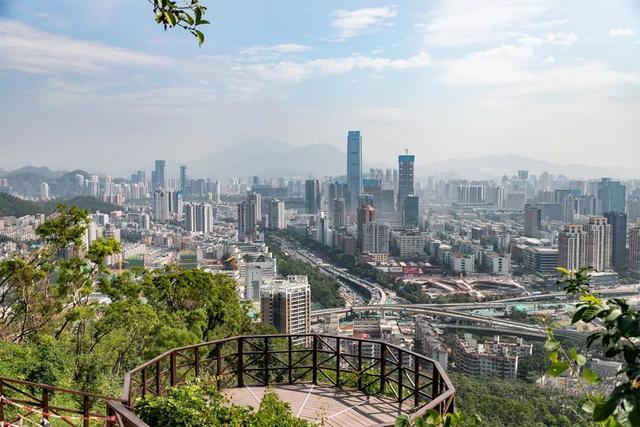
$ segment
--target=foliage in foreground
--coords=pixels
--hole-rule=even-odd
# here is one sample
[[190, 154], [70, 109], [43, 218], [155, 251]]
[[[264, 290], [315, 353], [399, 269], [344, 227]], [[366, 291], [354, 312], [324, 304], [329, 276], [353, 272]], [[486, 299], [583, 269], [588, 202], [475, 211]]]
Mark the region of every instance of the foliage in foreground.
[[599, 383], [598, 375], [586, 367], [587, 358], [575, 348], [565, 349], [549, 329], [545, 348], [551, 363], [547, 373], [551, 376], [557, 377], [567, 372], [574, 378], [581, 388], [584, 399], [583, 409], [594, 422], [607, 427], [640, 425], [640, 312], [631, 308], [626, 299], [618, 298], [604, 300], [596, 296], [589, 288], [589, 278], [590, 268], [584, 268], [577, 271], [559, 270], [563, 275], [561, 282], [568, 294], [580, 298], [572, 318], [572, 324], [581, 323], [597, 327], [596, 331], [589, 335], [586, 342], [588, 348], [598, 343], [602, 346], [606, 358], [622, 357], [622, 368], [618, 373], [618, 384], [609, 396], [603, 396], [587, 391], [586, 383]]
[[304, 420], [293, 416], [289, 404], [280, 400], [273, 390], [267, 390], [257, 411], [253, 411], [248, 407], [243, 407], [231, 404], [213, 385], [202, 383], [196, 383], [169, 389], [164, 397], [150, 396], [140, 401], [136, 408], [137, 415], [148, 425], [160, 427], [207, 427], [214, 426], [279, 427], [304, 427], [311, 425]]

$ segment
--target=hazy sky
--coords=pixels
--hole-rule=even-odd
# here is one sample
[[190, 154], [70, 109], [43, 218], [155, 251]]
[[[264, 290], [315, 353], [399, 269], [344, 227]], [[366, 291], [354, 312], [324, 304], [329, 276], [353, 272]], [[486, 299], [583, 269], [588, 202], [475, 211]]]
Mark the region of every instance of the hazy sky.
[[200, 49], [190, 34], [180, 30], [166, 32], [155, 24], [147, 0], [0, 0], [0, 169], [31, 164], [70, 169], [80, 167], [100, 172], [123, 173], [142, 166], [150, 170], [154, 158], [185, 162], [241, 141], [266, 136], [295, 145], [330, 143], [345, 149], [347, 129], [362, 131], [366, 161], [390, 164], [406, 146], [422, 164], [446, 158], [466, 158], [486, 154], [516, 153], [544, 160], [636, 167], [640, 153], [640, 1], [466, 0], [380, 2], [376, 1], [200, 0], [209, 7], [205, 44]]

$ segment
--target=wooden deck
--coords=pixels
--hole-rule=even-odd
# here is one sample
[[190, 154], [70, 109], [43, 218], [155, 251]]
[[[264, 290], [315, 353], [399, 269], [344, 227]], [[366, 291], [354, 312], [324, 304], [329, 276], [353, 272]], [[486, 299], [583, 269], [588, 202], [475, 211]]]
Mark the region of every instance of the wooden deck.
[[[309, 421], [329, 426], [347, 426], [351, 427], [362, 426], [393, 425], [398, 415], [398, 403], [391, 399], [383, 397], [372, 397], [368, 398], [362, 393], [355, 390], [342, 390], [328, 385], [315, 385], [308, 383], [289, 385], [280, 385], [272, 387], [281, 399], [289, 403], [293, 414]], [[224, 389], [224, 393], [235, 405], [257, 407], [265, 393], [267, 387], [261, 386], [248, 386], [241, 388]], [[403, 410], [407, 410], [411, 407], [407, 404]]]

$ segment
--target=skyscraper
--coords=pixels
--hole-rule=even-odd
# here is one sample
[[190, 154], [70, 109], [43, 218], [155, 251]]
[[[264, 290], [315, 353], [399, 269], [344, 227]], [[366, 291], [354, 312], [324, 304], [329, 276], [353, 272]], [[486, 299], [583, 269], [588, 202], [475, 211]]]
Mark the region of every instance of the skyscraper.
[[583, 225], [570, 224], [565, 226], [565, 229], [559, 233], [558, 240], [558, 266], [571, 270], [576, 270], [582, 267], [586, 266], [585, 257], [586, 233], [584, 230]]
[[44, 200], [48, 200], [50, 198], [49, 193], [49, 184], [46, 182], [42, 182], [40, 188], [40, 199]]
[[187, 203], [184, 207], [185, 227], [187, 231], [193, 232], [208, 233], [212, 231], [213, 223], [213, 207], [207, 203]]
[[378, 222], [370, 222], [363, 225], [363, 233], [362, 252], [372, 254], [387, 254], [389, 251], [389, 227], [387, 224]]
[[308, 338], [303, 335], [310, 333], [310, 307], [311, 303], [310, 288], [307, 276], [289, 276], [283, 279], [279, 278], [267, 280], [261, 289], [260, 301], [262, 322], [273, 326], [283, 334], [300, 335], [292, 339], [296, 343], [303, 343], [308, 342]]
[[627, 255], [626, 251], [627, 231], [627, 214], [620, 212], [607, 212], [604, 215], [611, 226], [612, 232], [612, 249], [611, 256], [613, 269], [617, 272], [625, 272], [627, 269]]
[[571, 270], [576, 270], [583, 267], [591, 267], [598, 271], [607, 271], [611, 269], [612, 233], [612, 228], [605, 217], [595, 216], [589, 218], [589, 223], [585, 225], [570, 224], [565, 226], [565, 230], [559, 233], [558, 247], [559, 253], [559, 266]]
[[345, 198], [338, 198], [333, 200], [332, 207], [332, 212], [333, 224], [336, 229], [341, 228], [345, 226]]
[[305, 201], [306, 213], [311, 214], [316, 214], [321, 208], [321, 199], [320, 188], [318, 180], [311, 179], [305, 181]]
[[168, 191], [158, 189], [154, 191], [153, 200], [153, 205], [154, 221], [161, 222], [169, 220], [170, 204], [170, 195]]
[[402, 209], [402, 226], [409, 228], [418, 228], [420, 224], [419, 205], [419, 197], [414, 195], [409, 195], [404, 198]]
[[351, 197], [350, 204], [352, 208], [357, 206], [358, 200], [362, 190], [362, 139], [359, 131], [349, 131], [347, 139], [347, 183], [351, 193]]
[[626, 194], [626, 187], [617, 181], [613, 181], [609, 178], [603, 178], [598, 184], [598, 198], [601, 204], [602, 212], [625, 212]]
[[283, 229], [286, 227], [285, 218], [285, 203], [277, 199], [269, 199], [267, 206], [267, 224], [268, 228], [273, 229]]
[[540, 238], [540, 233], [542, 229], [542, 210], [536, 206], [530, 205], [525, 205], [524, 214], [524, 236], [529, 237], [536, 238]]
[[180, 188], [182, 192], [183, 196], [187, 194], [186, 187], [187, 189], [187, 167], [186, 165], [182, 165], [181, 167], [180, 165]]
[[414, 194], [414, 170], [415, 156], [406, 154], [398, 157], [399, 166], [398, 169], [398, 175], [399, 179], [398, 184], [398, 201], [397, 206], [401, 209], [405, 197]]
[[154, 189], [164, 188], [165, 184], [165, 160], [155, 160], [155, 169], [152, 173], [152, 183]]
[[363, 226], [368, 223], [374, 221], [375, 214], [375, 210], [372, 206], [368, 205], [362, 205], [357, 208], [357, 244], [359, 248], [362, 248], [363, 236]]

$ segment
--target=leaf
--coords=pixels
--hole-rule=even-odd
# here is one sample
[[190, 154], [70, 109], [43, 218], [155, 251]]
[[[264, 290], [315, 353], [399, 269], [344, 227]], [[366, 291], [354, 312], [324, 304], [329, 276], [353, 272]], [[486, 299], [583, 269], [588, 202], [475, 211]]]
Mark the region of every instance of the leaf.
[[557, 377], [559, 376], [568, 369], [569, 369], [569, 364], [565, 362], [555, 362], [550, 365], [547, 370], [547, 374], [548, 374], [553, 377]]
[[593, 384], [599, 381], [599, 378], [597, 374], [590, 369], [585, 367], [582, 371], [582, 375], [585, 380], [590, 383]]
[[551, 352], [556, 351], [559, 347], [560, 346], [559, 342], [554, 339], [555, 340], [547, 340], [544, 345], [544, 347], [547, 352]]
[[201, 19], [198, 23], [198, 25], [204, 25], [209, 24], [211, 23], [207, 20], [202, 19], [202, 21]]
[[175, 13], [165, 11], [164, 14], [165, 17], [168, 22], [172, 27], [176, 25], [176, 16], [173, 14]]
[[594, 421], [604, 421], [610, 416], [611, 416], [617, 407], [618, 403], [618, 399], [614, 398], [610, 398], [609, 400], [596, 404], [594, 409], [593, 416]]
[[200, 47], [204, 42], [205, 37], [203, 33], [202, 32], [198, 30], [194, 30], [195, 34], [198, 39]]

